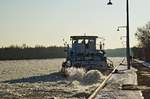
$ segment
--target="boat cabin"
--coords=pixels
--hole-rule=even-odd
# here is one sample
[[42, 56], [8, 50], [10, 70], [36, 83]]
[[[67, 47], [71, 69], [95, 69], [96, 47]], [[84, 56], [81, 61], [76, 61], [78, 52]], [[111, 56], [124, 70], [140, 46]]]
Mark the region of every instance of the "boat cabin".
[[69, 47], [68, 45], [67, 51], [67, 55], [66, 62], [63, 63], [65, 63], [65, 67], [83, 67], [87, 69], [98, 68], [102, 67], [106, 67], [106, 63], [107, 64], [104, 50], [100, 49], [96, 49], [96, 42], [97, 44], [96, 39], [99, 37], [97, 36], [71, 36], [70, 38], [72, 42], [71, 46]]

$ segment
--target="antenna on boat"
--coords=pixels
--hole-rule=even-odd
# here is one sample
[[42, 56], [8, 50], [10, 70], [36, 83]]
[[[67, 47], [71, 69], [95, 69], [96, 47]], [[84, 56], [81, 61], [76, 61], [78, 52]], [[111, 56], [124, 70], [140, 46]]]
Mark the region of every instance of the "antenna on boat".
[[66, 42], [64, 38], [62, 39], [63, 41], [65, 47], [67, 44], [67, 40]]
[[103, 37], [97, 37], [101, 40], [99, 46], [100, 44], [100, 49], [103, 49], [104, 50], [105, 45], [104, 41], [105, 43], [105, 38]]

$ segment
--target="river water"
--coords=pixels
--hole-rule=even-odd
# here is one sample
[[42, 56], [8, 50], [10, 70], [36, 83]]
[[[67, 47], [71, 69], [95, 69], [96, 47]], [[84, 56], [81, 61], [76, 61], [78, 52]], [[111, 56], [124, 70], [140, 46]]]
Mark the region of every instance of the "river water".
[[64, 60], [65, 59], [59, 58], [61, 59], [48, 59], [32, 60], [18, 60], [4, 61], [0, 61], [0, 81], [10, 80], [12, 79], [16, 79], [24, 77], [37, 76], [51, 73], [52, 72], [59, 71], [61, 67], [61, 65]]
[[[97, 84], [86, 85], [82, 85], [80, 81], [72, 80], [71, 81], [63, 77], [59, 72], [61, 68], [61, 66], [62, 62], [66, 59], [60, 58], [58, 59], [50, 59], [30, 60], [18, 60], [4, 61], [0, 61], [0, 98], [8, 99], [13, 97], [14, 98], [37, 98], [41, 99], [46, 98], [59, 97], [58, 99], [61, 97], [74, 98], [85, 98], [96, 88]], [[120, 58], [119, 57], [115, 58], [110, 58], [114, 63], [114, 65], [118, 65], [121, 61], [124, 58]]]
[[[24, 77], [37, 76], [45, 74], [48, 74], [52, 72], [60, 71], [62, 62], [66, 59], [62, 58], [59, 58], [57, 59], [48, 59], [32, 60], [20, 60], [4, 61], [0, 61], [0, 81], [2, 81], [14, 79], [20, 78]], [[111, 59], [113, 61], [114, 65], [118, 65], [119, 63], [123, 58], [121, 57], [113, 57], [108, 58]]]

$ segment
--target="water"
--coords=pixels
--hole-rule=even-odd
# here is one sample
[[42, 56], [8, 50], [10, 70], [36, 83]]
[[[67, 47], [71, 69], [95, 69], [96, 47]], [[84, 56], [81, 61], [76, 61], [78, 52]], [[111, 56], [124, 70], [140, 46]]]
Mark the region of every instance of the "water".
[[[4, 61], [0, 61], [0, 81], [2, 81], [21, 78], [25, 77], [24, 78], [32, 76], [37, 76], [47, 74], [58, 71], [60, 71], [62, 62], [66, 59], [63, 58], [60, 58], [56, 59], [48, 59], [32, 60], [20, 60]], [[118, 57], [112, 58], [113, 57], [109, 58], [114, 62], [114, 65], [118, 65], [121, 61], [123, 58]]]
[[[74, 70], [69, 71], [70, 77], [68, 78], [63, 77], [60, 72], [62, 61], [63, 63], [64, 59], [45, 59], [43, 60], [24, 60], [4, 61], [0, 61], [0, 98], [6, 99], [17, 98], [32, 98], [36, 99], [36, 98], [40, 99], [47, 98], [57, 97], [58, 99], [63, 98], [69, 98], [74, 99], [78, 98], [83, 99], [87, 98], [90, 94], [92, 92], [93, 92], [98, 85], [103, 77], [101, 73], [98, 71], [90, 71], [86, 73], [82, 70]], [[111, 58], [114, 62], [115, 66], [119, 64], [123, 58]]]
[[2, 81], [21, 78], [25, 77], [24, 78], [32, 76], [37, 76], [52, 73], [50, 72], [60, 71], [61, 65], [64, 60], [65, 59], [62, 58], [58, 59], [49, 59], [33, 60], [18, 60], [4, 61], [0, 61], [0, 81]]

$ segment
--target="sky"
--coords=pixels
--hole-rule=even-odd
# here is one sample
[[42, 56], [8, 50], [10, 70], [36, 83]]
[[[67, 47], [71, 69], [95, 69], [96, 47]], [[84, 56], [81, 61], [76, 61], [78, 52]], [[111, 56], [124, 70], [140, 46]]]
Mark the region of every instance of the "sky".
[[[59, 46], [63, 46], [64, 42], [63, 41], [64, 38], [68, 42], [70, 41], [69, 37], [73, 35], [94, 35], [106, 38], [105, 39], [105, 48], [110, 49], [123, 47], [122, 42], [126, 39], [120, 40], [120, 37], [126, 35], [126, 29], [122, 28], [118, 33], [117, 26], [126, 26], [126, 0], [112, 0], [113, 5], [107, 6], [108, 0], [0, 0], [0, 47], [4, 46], [15, 45], [19, 45], [26, 44], [30, 46], [41, 45], [48, 46], [52, 46], [54, 45]], [[150, 0], [129, 0], [130, 20], [130, 47], [137, 45], [136, 39], [134, 35], [137, 29], [137, 27], [141, 27], [145, 25], [150, 19], [150, 14], [149, 12], [150, 8], [149, 3], [150, 5]]]

